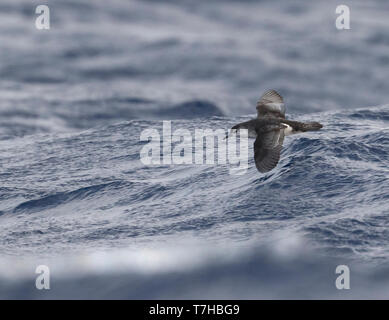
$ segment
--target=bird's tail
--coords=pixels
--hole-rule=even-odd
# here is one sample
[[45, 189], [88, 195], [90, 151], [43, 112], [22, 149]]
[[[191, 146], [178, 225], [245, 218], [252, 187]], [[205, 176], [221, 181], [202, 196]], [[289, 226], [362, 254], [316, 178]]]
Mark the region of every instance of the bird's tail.
[[300, 131], [315, 131], [320, 130], [323, 126], [323, 125], [317, 122], [309, 122], [307, 123], [302, 123], [302, 130]]

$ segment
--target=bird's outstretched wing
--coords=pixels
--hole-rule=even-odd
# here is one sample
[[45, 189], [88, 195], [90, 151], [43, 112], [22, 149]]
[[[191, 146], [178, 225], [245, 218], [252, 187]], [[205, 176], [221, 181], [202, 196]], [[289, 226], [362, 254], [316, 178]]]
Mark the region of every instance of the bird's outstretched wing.
[[268, 116], [272, 117], [285, 118], [285, 107], [283, 99], [279, 93], [274, 90], [270, 90], [265, 92], [257, 103], [256, 109], [257, 109], [258, 118]]
[[265, 133], [258, 134], [258, 135], [254, 143], [254, 158], [256, 166], [259, 172], [264, 173], [269, 171], [273, 169], [278, 163], [280, 159], [280, 155], [283, 143], [284, 137], [285, 136], [283, 127], [275, 126], [271, 130]]

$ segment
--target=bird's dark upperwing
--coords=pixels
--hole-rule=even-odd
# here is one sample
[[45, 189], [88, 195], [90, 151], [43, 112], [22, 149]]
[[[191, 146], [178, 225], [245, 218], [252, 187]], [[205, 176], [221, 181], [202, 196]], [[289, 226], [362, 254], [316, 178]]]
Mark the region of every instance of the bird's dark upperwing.
[[266, 117], [270, 117], [285, 118], [285, 107], [282, 96], [274, 90], [270, 90], [265, 92], [257, 103], [256, 110], [257, 108], [257, 117], [259, 118]]
[[284, 128], [281, 124], [279, 125], [275, 125], [269, 126], [269, 131], [259, 133], [254, 143], [254, 158], [256, 166], [259, 172], [263, 173], [267, 172], [271, 170], [276, 166], [280, 159], [280, 155], [283, 143], [284, 137]]

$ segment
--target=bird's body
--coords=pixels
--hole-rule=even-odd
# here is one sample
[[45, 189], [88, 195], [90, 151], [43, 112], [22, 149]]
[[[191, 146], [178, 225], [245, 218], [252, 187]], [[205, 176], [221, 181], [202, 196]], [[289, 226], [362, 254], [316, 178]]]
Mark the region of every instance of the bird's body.
[[255, 138], [254, 147], [254, 157], [257, 170], [263, 173], [272, 170], [277, 164], [279, 160], [283, 142], [285, 136], [302, 132], [319, 130], [323, 126], [319, 123], [315, 122], [304, 123], [285, 119], [285, 106], [282, 97], [274, 90], [269, 90], [261, 97], [257, 104], [257, 118], [236, 125], [231, 129], [234, 131], [242, 129], [247, 129], [249, 138]]

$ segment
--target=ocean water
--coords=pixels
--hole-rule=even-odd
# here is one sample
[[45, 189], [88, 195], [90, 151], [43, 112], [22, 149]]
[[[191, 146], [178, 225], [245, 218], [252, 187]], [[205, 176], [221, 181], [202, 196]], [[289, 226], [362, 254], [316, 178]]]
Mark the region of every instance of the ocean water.
[[[178, 1], [86, 1], [50, 1], [51, 30], [39, 31], [34, 27], [35, 7], [42, 2], [2, 0], [0, 8], [0, 298], [150, 298], [155, 299], [198, 298], [341, 298], [389, 298], [389, 242], [389, 108], [387, 95], [389, 6], [381, 1], [346, 1], [351, 11], [351, 29], [339, 31], [335, 27], [337, 1]], [[251, 140], [249, 147], [249, 167], [243, 175], [231, 175], [227, 165], [144, 165], [140, 160], [141, 132], [151, 128], [162, 132], [162, 120], [172, 120], [172, 129], [226, 129], [255, 116], [255, 101], [269, 87], [278, 90], [285, 98], [288, 118], [303, 121], [318, 121], [324, 125], [323, 130], [286, 137], [279, 166], [264, 175], [255, 169]], [[35, 289], [35, 268], [39, 265], [50, 266], [51, 290]], [[348, 265], [351, 273], [351, 290], [336, 290], [337, 265]]]

